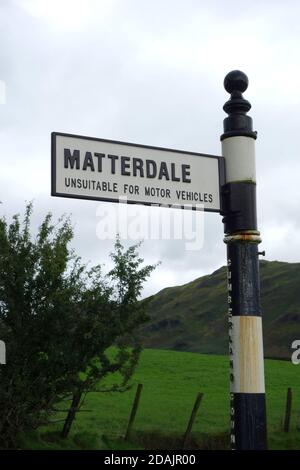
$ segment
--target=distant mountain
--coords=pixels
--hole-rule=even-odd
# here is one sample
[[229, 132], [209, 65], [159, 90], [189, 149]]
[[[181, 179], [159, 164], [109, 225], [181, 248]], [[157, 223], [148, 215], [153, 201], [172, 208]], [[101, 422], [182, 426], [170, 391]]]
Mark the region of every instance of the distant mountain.
[[[142, 330], [143, 343], [145, 347], [218, 354], [225, 354], [228, 350], [226, 267], [221, 267], [217, 271], [181, 286], [166, 288], [147, 299], [150, 321]], [[261, 294], [263, 317], [264, 348], [266, 357], [291, 358], [291, 343], [296, 339], [300, 339], [300, 263], [272, 262], [262, 260], [260, 264], [261, 282]]]

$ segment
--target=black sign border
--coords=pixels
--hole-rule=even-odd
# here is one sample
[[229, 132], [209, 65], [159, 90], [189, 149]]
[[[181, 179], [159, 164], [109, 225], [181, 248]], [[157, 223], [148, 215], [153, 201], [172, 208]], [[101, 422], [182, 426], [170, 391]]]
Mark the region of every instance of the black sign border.
[[[187, 151], [178, 150], [170, 148], [159, 147], [127, 142], [85, 136], [59, 132], [51, 132], [51, 196], [58, 197], [62, 197], [76, 199], [82, 199], [98, 201], [114, 202], [120, 203], [120, 199], [88, 196], [82, 196], [59, 193], [56, 190], [56, 136], [68, 137], [86, 140], [130, 146], [155, 150], [165, 151], [183, 154], [213, 158], [218, 160], [219, 180], [219, 201], [220, 209], [203, 208], [203, 212], [211, 212], [220, 213], [221, 209], [221, 189], [225, 182], [225, 162], [224, 157], [220, 156], [206, 154]], [[126, 201], [127, 204], [138, 204], [153, 207], [173, 208], [178, 209], [198, 210], [200, 209], [190, 205], [171, 205], [138, 201]]]

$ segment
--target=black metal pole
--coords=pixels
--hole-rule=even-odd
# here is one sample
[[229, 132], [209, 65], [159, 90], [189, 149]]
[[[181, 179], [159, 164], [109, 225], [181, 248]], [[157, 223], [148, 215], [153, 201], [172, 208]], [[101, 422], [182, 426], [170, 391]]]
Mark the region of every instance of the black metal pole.
[[224, 79], [224, 87], [231, 96], [223, 108], [228, 115], [224, 120], [224, 132], [221, 137], [222, 145], [222, 154], [225, 158], [226, 176], [226, 183], [222, 188], [222, 211], [225, 236], [224, 241], [227, 245], [228, 281], [229, 350], [230, 356], [231, 435], [231, 445], [233, 449], [253, 450], [258, 449], [262, 450], [267, 448], [264, 366], [262, 332], [262, 319], [261, 315], [258, 246], [261, 240], [257, 228], [256, 205], [255, 142], [257, 135], [252, 129], [252, 119], [247, 114], [251, 107], [250, 103], [244, 99], [242, 93], [248, 88], [248, 77], [242, 72], [236, 70], [229, 73]]

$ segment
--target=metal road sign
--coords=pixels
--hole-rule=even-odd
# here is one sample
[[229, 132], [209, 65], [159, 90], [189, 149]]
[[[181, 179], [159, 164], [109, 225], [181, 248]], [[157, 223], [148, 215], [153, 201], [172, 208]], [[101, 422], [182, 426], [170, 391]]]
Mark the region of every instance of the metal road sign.
[[224, 182], [224, 161], [223, 157], [129, 143], [54, 132], [52, 136], [51, 150], [52, 162], [52, 185], [51, 194], [55, 196], [115, 202], [125, 200], [129, 203], [136, 203], [150, 205], [170, 206], [202, 209], [205, 211], [220, 212], [220, 187]]

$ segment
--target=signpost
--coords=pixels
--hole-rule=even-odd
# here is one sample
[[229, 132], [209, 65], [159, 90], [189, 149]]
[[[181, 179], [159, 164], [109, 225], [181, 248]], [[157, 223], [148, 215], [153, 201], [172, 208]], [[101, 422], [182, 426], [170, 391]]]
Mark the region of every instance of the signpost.
[[229, 116], [224, 121], [224, 132], [222, 136], [222, 157], [210, 155], [101, 139], [61, 133], [52, 133], [51, 153], [52, 165], [51, 195], [56, 196], [114, 202], [123, 202], [184, 208], [200, 209], [210, 212], [219, 212], [223, 217], [228, 266], [228, 297], [231, 411], [231, 444], [233, 449], [266, 449], [266, 420], [262, 328], [260, 300], [259, 266], [257, 245], [261, 240], [257, 229], [256, 210], [255, 142], [256, 134], [252, 129], [252, 120], [247, 114], [251, 107], [250, 103], [241, 96], [248, 86], [248, 79], [241, 71], [232, 71], [225, 77], [224, 87], [232, 95], [223, 108]]
[[223, 154], [226, 165], [226, 183], [222, 189], [222, 209], [225, 237], [224, 241], [227, 245], [229, 335], [231, 412], [231, 444], [233, 449], [252, 450], [262, 450], [267, 448], [263, 344], [260, 298], [259, 262], [258, 245], [261, 241], [257, 228], [256, 207], [255, 141], [257, 135], [252, 128], [252, 118], [246, 115], [252, 106], [241, 94], [248, 88], [248, 77], [240, 71], [232, 71], [225, 77], [224, 87], [231, 96], [223, 108], [228, 115], [224, 120], [224, 132], [221, 137]]
[[166, 205], [174, 207], [200, 208], [202, 205], [204, 211], [220, 212], [220, 187], [224, 180], [224, 161], [222, 157], [155, 147], [59, 133], [52, 133], [52, 195], [57, 196], [115, 202], [119, 202], [125, 199], [129, 203], [137, 203], [149, 205]]

